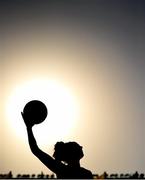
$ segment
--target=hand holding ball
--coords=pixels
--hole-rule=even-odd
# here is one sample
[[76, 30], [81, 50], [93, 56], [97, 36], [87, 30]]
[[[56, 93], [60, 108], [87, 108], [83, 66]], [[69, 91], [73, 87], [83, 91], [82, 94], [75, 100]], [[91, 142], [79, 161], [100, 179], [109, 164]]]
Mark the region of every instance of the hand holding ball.
[[31, 100], [33, 101], [28, 102], [25, 106], [22, 113], [22, 116], [25, 122], [26, 126], [32, 126], [36, 124], [38, 124], [44, 121], [47, 116], [47, 108], [44, 103], [40, 102], [42, 101], [35, 100]]

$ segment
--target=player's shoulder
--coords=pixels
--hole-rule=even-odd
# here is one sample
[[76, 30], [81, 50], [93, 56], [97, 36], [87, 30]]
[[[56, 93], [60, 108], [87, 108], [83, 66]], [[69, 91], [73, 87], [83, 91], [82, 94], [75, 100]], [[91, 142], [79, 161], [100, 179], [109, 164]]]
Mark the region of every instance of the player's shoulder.
[[91, 171], [82, 167], [81, 166], [81, 170], [84, 175], [85, 175], [86, 179], [92, 179], [93, 177], [93, 175]]

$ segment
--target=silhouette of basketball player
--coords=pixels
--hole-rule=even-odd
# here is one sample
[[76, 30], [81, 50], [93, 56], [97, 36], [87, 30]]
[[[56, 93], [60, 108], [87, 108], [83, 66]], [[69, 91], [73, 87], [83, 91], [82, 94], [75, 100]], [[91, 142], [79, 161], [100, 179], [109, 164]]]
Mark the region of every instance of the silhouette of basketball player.
[[70, 142], [66, 143], [62, 142], [58, 142], [55, 144], [53, 157], [52, 157], [41, 150], [39, 148], [34, 137], [33, 133], [32, 128], [34, 124], [31, 123], [31, 121], [29, 121], [27, 116], [25, 116], [25, 113], [21, 112], [22, 116], [26, 125], [28, 136], [29, 145], [32, 152], [43, 164], [53, 172], [56, 174], [57, 178], [62, 179], [92, 179], [93, 177], [92, 172], [82, 167], [80, 167], [80, 160], [84, 155], [82, 149], [82, 148], [78, 143], [74, 142]]

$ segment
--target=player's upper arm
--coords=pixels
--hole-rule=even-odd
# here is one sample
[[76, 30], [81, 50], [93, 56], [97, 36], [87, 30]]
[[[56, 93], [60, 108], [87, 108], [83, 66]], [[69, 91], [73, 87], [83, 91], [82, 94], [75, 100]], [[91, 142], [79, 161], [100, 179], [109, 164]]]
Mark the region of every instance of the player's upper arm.
[[32, 153], [48, 168], [52, 171], [57, 174], [58, 173], [60, 173], [60, 171], [64, 171], [65, 167], [65, 165], [58, 161], [57, 161], [50, 156], [44, 152], [42, 151], [38, 148], [39, 149], [35, 150], [36, 151]]

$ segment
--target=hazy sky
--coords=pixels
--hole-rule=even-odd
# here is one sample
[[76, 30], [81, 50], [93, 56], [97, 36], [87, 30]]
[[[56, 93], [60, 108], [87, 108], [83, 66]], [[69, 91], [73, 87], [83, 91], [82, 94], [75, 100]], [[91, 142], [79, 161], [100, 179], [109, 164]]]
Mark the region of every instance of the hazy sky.
[[[85, 155], [81, 162], [83, 166], [89, 169], [94, 173], [101, 173], [105, 171], [112, 172], [133, 172], [137, 170], [140, 172], [145, 172], [145, 101], [144, 97], [145, 93], [145, 12], [145, 1], [141, 0], [69, 0], [50, 0], [46, 1], [42, 0], [29, 1], [19, 0], [0, 0], [0, 9], [0, 69], [1, 91], [0, 96], [1, 100], [0, 105], [1, 109], [0, 116], [1, 125], [0, 126], [0, 174], [11, 170], [15, 173], [29, 173], [50, 172], [31, 154], [27, 141], [27, 133], [25, 139], [18, 138], [18, 136], [15, 132], [18, 127], [15, 123], [16, 129], [10, 125], [6, 112], [8, 98], [19, 84], [27, 83], [27, 81], [39, 78], [43, 79], [54, 80], [68, 88], [76, 99], [79, 105], [79, 114], [74, 131], [64, 140], [71, 141], [78, 141], [84, 148]], [[53, 144], [43, 147], [49, 154], [53, 154]]]

